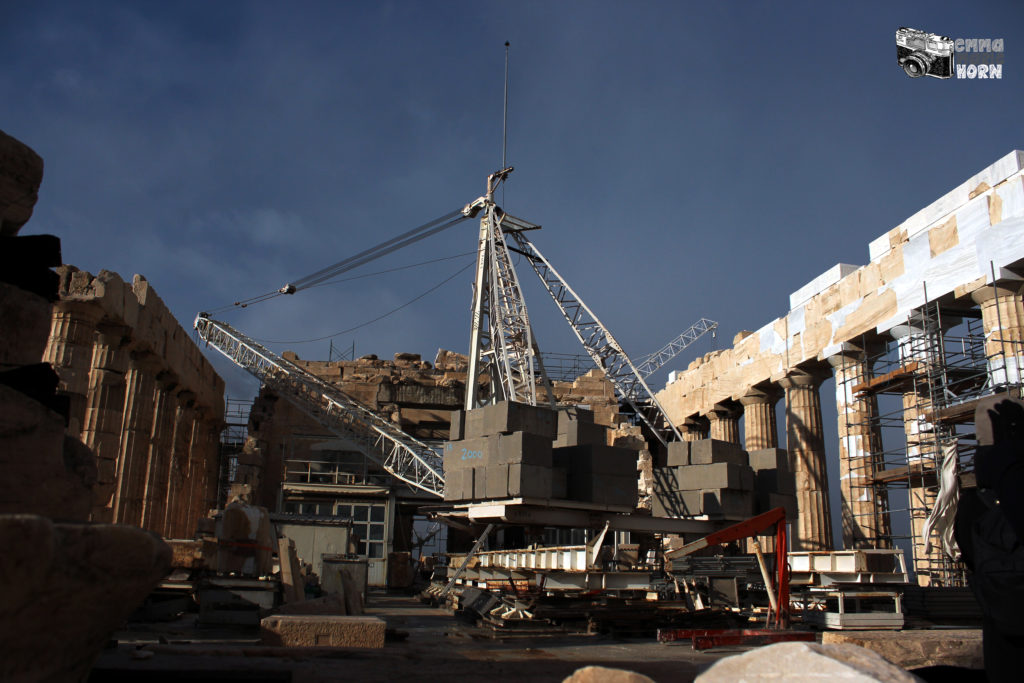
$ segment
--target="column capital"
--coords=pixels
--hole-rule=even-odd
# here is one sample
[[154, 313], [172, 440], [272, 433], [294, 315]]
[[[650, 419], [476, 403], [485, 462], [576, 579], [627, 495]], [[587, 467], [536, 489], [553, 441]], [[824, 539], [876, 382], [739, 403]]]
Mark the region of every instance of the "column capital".
[[978, 288], [970, 294], [971, 298], [976, 304], [981, 305], [988, 303], [997, 297], [1018, 297], [1024, 294], [1024, 281], [1004, 280], [997, 280], [994, 286], [990, 283]]
[[93, 300], [59, 299], [52, 304], [55, 311], [68, 314], [74, 316], [78, 319], [91, 323], [95, 325], [103, 318], [104, 312], [100, 305]]
[[97, 340], [106, 345], [119, 348], [125, 345], [130, 338], [130, 328], [122, 324], [114, 322], [108, 319], [100, 319], [96, 325]]
[[166, 370], [160, 370], [156, 376], [158, 388], [166, 392], [171, 392], [174, 388], [178, 386], [178, 378], [173, 372]]
[[734, 419], [739, 417], [743, 412], [741, 403], [730, 399], [726, 399], [712, 405], [709, 409], [704, 412], [703, 416], [710, 418], [713, 416], [720, 419]]
[[767, 382], [763, 382], [749, 387], [744, 395], [738, 398], [738, 402], [744, 406], [759, 404], [774, 404], [781, 398], [782, 394], [781, 387], [777, 384]]
[[831, 372], [824, 372], [822, 368], [818, 367], [806, 368], [793, 368], [789, 372], [779, 379], [779, 384], [783, 389], [787, 389], [798, 387], [808, 387], [817, 388], [823, 382], [831, 376]]
[[156, 374], [162, 367], [162, 359], [157, 355], [147, 350], [134, 350], [129, 353], [129, 367], [136, 370], [147, 371]]
[[195, 393], [187, 389], [181, 389], [175, 394], [179, 404], [190, 408], [194, 403], [196, 397]]

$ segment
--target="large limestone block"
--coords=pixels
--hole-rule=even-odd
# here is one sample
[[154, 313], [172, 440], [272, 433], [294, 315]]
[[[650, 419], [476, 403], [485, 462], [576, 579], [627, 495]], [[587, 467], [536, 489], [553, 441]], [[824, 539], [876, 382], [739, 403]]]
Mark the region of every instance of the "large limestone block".
[[557, 412], [548, 408], [510, 401], [504, 401], [478, 409], [483, 412], [483, 435], [502, 434], [517, 432], [525, 432], [545, 437], [552, 441], [557, 437]]
[[45, 298], [4, 282], [0, 282], [0, 321], [3, 321], [3, 333], [0, 337], [0, 367], [7, 367], [37, 363], [42, 359], [49, 337], [51, 323], [50, 304]]
[[237, 501], [227, 505], [217, 520], [216, 533], [219, 545], [217, 556], [217, 570], [222, 573], [236, 573], [248, 576], [263, 576], [271, 574], [272, 554], [277, 544], [267, 510], [262, 507], [250, 505]]
[[696, 465], [704, 465], [722, 463], [729, 463], [745, 466], [749, 464], [747, 453], [738, 444], [714, 439], [704, 439], [689, 443], [689, 464]]
[[609, 428], [604, 425], [578, 420], [567, 420], [563, 427], [560, 423], [558, 433], [553, 445], [559, 447], [581, 445], [607, 445]]
[[26, 145], [0, 130], [0, 236], [12, 236], [17, 234], [19, 230], [30, 218], [38, 197], [38, 191], [43, 177], [43, 159]]
[[0, 513], [30, 513], [67, 521], [83, 521], [88, 518], [92, 503], [92, 486], [96, 479], [96, 464], [91, 451], [79, 442], [65, 438], [63, 418], [31, 398], [6, 386], [0, 385], [0, 474]]
[[596, 666], [587, 666], [577, 670], [570, 676], [564, 679], [562, 683], [654, 683], [653, 679], [641, 674], [628, 670]]
[[[507, 489], [509, 497], [540, 498], [547, 498], [564, 497], [564, 483], [560, 492], [555, 492], [554, 481], [554, 469], [550, 467], [542, 467], [527, 465], [513, 464], [507, 466], [508, 470]], [[561, 492], [561, 497], [555, 494]], [[561, 480], [564, 482], [564, 473]]]
[[773, 470], [778, 469], [789, 470], [788, 452], [784, 449], [774, 448], [767, 449], [757, 449], [749, 451], [748, 456], [750, 465], [755, 472], [764, 469], [769, 469]]
[[498, 437], [477, 437], [473, 438], [466, 438], [460, 441], [450, 441], [445, 443], [443, 455], [443, 468], [446, 473], [462, 469], [469, 469], [481, 466], [491, 461], [493, 452], [497, 452], [498, 444]]
[[493, 438], [497, 439], [498, 447], [496, 452], [492, 451], [487, 462], [488, 465], [511, 465], [515, 464], [542, 467], [552, 467], [552, 441], [548, 437], [527, 432], [516, 432], [509, 434], [500, 434]]
[[923, 680], [890, 663], [874, 652], [854, 645], [826, 645], [804, 642], [791, 642], [766, 646], [720, 660], [695, 679], [696, 683], [777, 682], [832, 681], [839, 680], [852, 683], [911, 683]]
[[755, 502], [754, 493], [747, 491], [739, 491], [727, 489], [702, 490], [702, 513], [715, 517], [739, 520], [746, 519], [755, 515]]
[[605, 474], [619, 476], [630, 476], [636, 479], [637, 469], [637, 453], [633, 450], [608, 446], [592, 444], [557, 448], [552, 451], [553, 464], [558, 467], [565, 467], [571, 477], [578, 476], [588, 476], [592, 474]]
[[4, 655], [0, 659], [0, 681], [84, 681], [95, 659], [112, 634], [171, 568], [171, 551], [159, 538], [147, 531], [124, 525], [57, 523], [36, 515], [0, 515], [0, 606], [0, 638]]
[[685, 466], [691, 464], [690, 459], [690, 442], [683, 441], [677, 442], [669, 442], [667, 452], [667, 464], [669, 467], [678, 466]]
[[931, 666], [954, 666], [975, 669], [983, 669], [982, 631], [978, 629], [951, 629], [947, 630], [927, 630], [905, 631], [895, 634], [890, 631], [860, 631], [856, 632], [826, 631], [822, 637], [823, 644], [851, 644], [866, 648], [880, 655], [893, 664], [908, 669]]
[[754, 476], [749, 466], [730, 463], [716, 463], [703, 465], [693, 465], [676, 468], [680, 489], [690, 490], [707, 489], [753, 490]]
[[261, 622], [261, 640], [265, 645], [295, 647], [384, 648], [386, 625], [382, 619], [365, 616], [303, 615], [281, 615], [264, 618]]

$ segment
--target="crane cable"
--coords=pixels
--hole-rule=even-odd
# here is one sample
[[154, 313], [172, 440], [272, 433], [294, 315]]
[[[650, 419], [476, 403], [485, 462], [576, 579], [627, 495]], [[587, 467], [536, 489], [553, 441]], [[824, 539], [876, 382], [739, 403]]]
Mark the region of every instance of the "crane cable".
[[285, 285], [279, 289], [246, 299], [234, 302], [233, 306], [244, 307], [271, 299], [284, 294], [293, 294], [297, 292], [322, 283], [348, 271], [454, 226], [468, 219], [461, 209], [449, 213], [348, 258]]
[[[453, 260], [467, 256], [477, 254], [477, 250], [436, 258], [396, 267], [323, 282], [309, 288], [323, 287], [352, 281], [411, 269], [427, 265]], [[239, 302], [208, 309], [207, 314], [214, 315], [225, 312], [237, 306], [243, 308], [249, 305]], [[275, 289], [274, 294], [278, 294]]]
[[331, 334], [315, 338], [300, 340], [281, 340], [255, 339], [255, 341], [266, 344], [298, 344], [318, 342], [352, 332], [381, 320], [405, 308], [430, 294], [449, 282], [475, 264], [475, 260], [470, 262], [445, 279], [408, 301], [385, 313], [350, 328]]

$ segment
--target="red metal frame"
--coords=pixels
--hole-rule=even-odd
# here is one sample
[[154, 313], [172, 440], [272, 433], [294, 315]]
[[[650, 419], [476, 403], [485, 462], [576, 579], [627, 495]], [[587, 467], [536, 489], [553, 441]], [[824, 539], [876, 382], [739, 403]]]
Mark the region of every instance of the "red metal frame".
[[785, 508], [778, 507], [754, 517], [724, 528], [666, 554], [666, 558], [690, 554], [704, 548], [757, 535], [774, 525], [776, 538], [776, 580], [778, 609], [775, 616], [775, 627], [779, 629], [787, 628], [789, 623], [789, 575], [787, 555], [787, 538]]
[[703, 650], [719, 646], [742, 645], [763, 645], [780, 642], [803, 641], [816, 641], [816, 633], [807, 631], [782, 631], [771, 629], [658, 629], [658, 641], [664, 643], [689, 640], [694, 650]]

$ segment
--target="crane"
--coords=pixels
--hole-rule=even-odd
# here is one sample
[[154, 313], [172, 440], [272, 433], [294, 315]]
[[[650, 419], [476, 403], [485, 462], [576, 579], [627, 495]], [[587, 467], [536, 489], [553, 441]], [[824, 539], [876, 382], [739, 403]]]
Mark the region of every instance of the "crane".
[[[467, 410], [480, 406], [479, 385], [485, 375], [490, 383], [489, 401], [511, 400], [536, 405], [541, 402], [554, 406], [554, 396], [544, 368], [510, 250], [524, 255], [592, 360], [604, 371], [620, 398], [629, 403], [661, 444], [682, 438], [644, 380], [651, 372], [717, 324], [704, 319], [660, 351], [635, 364], [602, 323], [524, 233], [541, 227], [505, 213], [494, 201], [494, 191], [514, 168], [508, 167], [488, 175], [486, 194], [457, 210], [269, 293], [235, 304], [244, 306], [282, 295], [291, 295], [472, 218], [480, 217], [472, 307], [470, 348], [464, 405]], [[443, 496], [444, 478], [440, 454], [364, 406], [337, 387], [277, 355], [224, 322], [200, 312], [193, 325], [201, 338], [340, 438], [345, 439], [366, 456], [404, 483], [436, 496]], [[517, 245], [509, 247], [509, 238]]]

